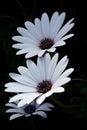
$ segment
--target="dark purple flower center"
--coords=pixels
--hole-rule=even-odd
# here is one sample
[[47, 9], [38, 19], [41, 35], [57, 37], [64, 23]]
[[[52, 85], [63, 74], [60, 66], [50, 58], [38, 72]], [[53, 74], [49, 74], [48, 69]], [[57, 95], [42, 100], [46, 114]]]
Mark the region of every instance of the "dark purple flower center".
[[40, 93], [45, 93], [51, 89], [52, 85], [50, 81], [42, 81], [44, 82], [39, 83], [37, 87], [37, 91]]
[[33, 105], [29, 105], [31, 104], [27, 105], [26, 106], [24, 109], [25, 113], [29, 114], [33, 114], [31, 113], [35, 112], [36, 107]]
[[51, 48], [53, 46], [54, 42], [53, 40], [49, 38], [44, 38], [46, 39], [42, 39], [40, 42], [39, 46], [42, 50]]

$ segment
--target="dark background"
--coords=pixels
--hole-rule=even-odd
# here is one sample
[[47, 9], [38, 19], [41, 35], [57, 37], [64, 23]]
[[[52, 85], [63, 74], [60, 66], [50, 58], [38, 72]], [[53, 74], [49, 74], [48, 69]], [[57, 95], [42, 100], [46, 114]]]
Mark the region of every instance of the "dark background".
[[57, 96], [57, 98], [61, 100], [64, 104], [73, 105], [73, 104], [78, 105], [78, 107], [70, 108], [66, 108], [59, 106], [55, 104], [55, 110], [54, 108], [52, 112], [47, 112], [48, 118], [44, 119], [38, 116], [35, 116], [34, 121], [36, 129], [43, 130], [49, 129], [52, 128], [55, 130], [59, 129], [60, 130], [64, 129], [71, 130], [83, 130], [87, 129], [87, 75], [87, 23], [87, 7], [86, 0], [81, 1], [77, 0], [49, 0], [51, 1], [43, 0], [1, 0], [0, 5], [0, 62], [0, 115], [0, 127], [4, 129], [4, 128], [11, 129], [15, 129], [19, 128], [23, 130], [28, 129], [32, 130], [30, 119], [31, 118], [24, 118], [26, 117], [15, 119], [17, 120], [9, 121], [9, 118], [10, 114], [5, 114], [6, 107], [4, 106], [8, 101], [9, 96], [12, 96], [9, 94], [4, 92], [4, 84], [12, 80], [8, 76], [9, 72], [17, 72], [16, 68], [20, 65], [25, 65], [25, 62], [24, 55], [19, 56], [15, 56], [16, 50], [12, 48], [13, 43], [12, 39], [11, 41], [12, 36], [17, 35], [16, 28], [20, 26], [24, 26], [24, 21], [29, 20], [33, 22], [35, 17], [39, 17], [40, 19], [42, 12], [47, 12], [50, 18], [54, 11], [59, 11], [60, 13], [64, 11], [66, 12], [66, 17], [65, 22], [74, 17], [75, 18], [74, 23], [75, 21], [75, 25], [71, 31], [76, 35], [65, 42], [67, 42], [66, 46], [61, 47], [56, 50], [60, 53], [60, 57], [62, 57], [67, 54], [70, 60], [69, 65], [70, 67], [74, 67], [75, 69], [74, 73], [72, 74], [72, 78], [76, 78], [81, 80], [79, 80], [73, 81], [66, 85], [66, 92]]

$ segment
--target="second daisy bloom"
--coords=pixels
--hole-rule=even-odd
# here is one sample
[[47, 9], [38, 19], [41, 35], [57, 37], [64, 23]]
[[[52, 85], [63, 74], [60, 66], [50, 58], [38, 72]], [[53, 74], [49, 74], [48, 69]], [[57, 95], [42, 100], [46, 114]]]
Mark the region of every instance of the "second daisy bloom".
[[65, 69], [68, 63], [68, 59], [67, 56], [64, 56], [58, 63], [58, 58], [59, 56], [57, 52], [51, 59], [51, 58], [50, 54], [46, 53], [43, 57], [38, 57], [37, 61], [37, 65], [31, 60], [27, 60], [26, 65], [27, 63], [27, 67], [20, 66], [19, 65], [18, 70], [20, 74], [12, 73], [9, 74], [12, 79], [16, 81], [5, 84], [6, 89], [4, 90], [7, 92], [13, 92], [18, 94], [14, 96], [10, 99], [10, 102], [14, 102], [15, 101], [20, 100], [18, 104], [19, 107], [30, 103], [35, 99], [38, 104], [40, 104], [44, 101], [46, 97], [48, 97], [54, 93], [59, 93], [64, 92], [64, 88], [61, 86], [63, 85], [71, 80], [70, 77], [68, 77], [73, 71], [75, 69], [71, 68], [70, 68], [66, 70]]

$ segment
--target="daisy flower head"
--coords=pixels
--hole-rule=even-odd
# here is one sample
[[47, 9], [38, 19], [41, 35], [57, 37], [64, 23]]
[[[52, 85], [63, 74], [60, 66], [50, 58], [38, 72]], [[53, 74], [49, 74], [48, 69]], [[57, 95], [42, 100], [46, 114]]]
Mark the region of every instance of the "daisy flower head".
[[55, 106], [49, 103], [44, 103], [40, 105], [39, 105], [34, 101], [33, 101], [29, 104], [25, 104], [24, 106], [20, 107], [17, 106], [17, 105], [19, 101], [15, 101], [17, 102], [9, 103], [5, 104], [5, 106], [11, 107], [5, 111], [7, 112], [5, 113], [15, 113], [10, 116], [10, 120], [12, 120], [22, 116], [28, 117], [32, 115], [38, 115], [44, 118], [47, 118], [47, 114], [43, 111], [51, 111], [51, 107], [52, 108]]
[[12, 79], [16, 81], [14, 82], [10, 82], [5, 84], [6, 89], [4, 90], [7, 92], [13, 92], [17, 94], [18, 95], [13, 96], [9, 101], [9, 102], [13, 102], [19, 100], [20, 100], [18, 104], [19, 107], [25, 105], [23, 104], [28, 104], [34, 100], [35, 99], [38, 104], [40, 104], [48, 97], [54, 93], [59, 93], [64, 92], [64, 87], [61, 85], [63, 85], [70, 81], [71, 79], [72, 78], [68, 77], [73, 71], [75, 69], [71, 68], [70, 68], [66, 70], [65, 69], [69, 61], [67, 56], [65, 56], [60, 60], [58, 62], [58, 58], [59, 56], [57, 52], [51, 59], [51, 57], [49, 53], [47, 53], [42, 57], [38, 57], [37, 61], [37, 65], [31, 60], [27, 60], [27, 67], [20, 66], [19, 65], [18, 70], [20, 74], [11, 73], [9, 74]]
[[55, 52], [56, 48], [57, 47], [65, 45], [65, 40], [73, 36], [75, 34], [66, 34], [72, 29], [73, 25], [74, 27], [73, 18], [68, 21], [65, 25], [63, 25], [65, 18], [66, 13], [64, 12], [60, 14], [56, 11], [57, 12], [54, 12], [50, 20], [49, 17], [47, 13], [43, 13], [41, 17], [41, 21], [39, 18], [35, 18], [34, 23], [27, 21], [24, 23], [25, 27], [26, 28], [20, 27], [18, 27], [17, 30], [20, 35], [14, 36], [12, 38], [15, 42], [18, 42], [11, 47], [15, 48], [20, 50], [15, 54], [19, 55], [22, 54], [26, 54], [25, 57], [25, 58], [29, 58], [38, 55], [39, 57], [43, 55], [46, 51], [49, 52]]

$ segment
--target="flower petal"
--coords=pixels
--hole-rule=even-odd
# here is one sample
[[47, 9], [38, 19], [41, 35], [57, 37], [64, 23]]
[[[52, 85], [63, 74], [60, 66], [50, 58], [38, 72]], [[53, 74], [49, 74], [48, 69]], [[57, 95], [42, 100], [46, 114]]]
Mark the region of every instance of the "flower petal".
[[49, 19], [47, 13], [43, 13], [41, 19], [42, 30], [45, 38], [48, 37], [49, 37]]
[[[26, 93], [18, 94], [10, 98], [9, 102], [14, 102], [20, 100], [18, 104], [18, 106], [19, 108], [22, 104], [23, 102], [23, 106], [24, 104], [28, 104], [33, 101], [36, 97], [41, 95], [41, 93], [37, 93], [36, 92], [32, 93]], [[22, 99], [24, 101], [21, 103]]]
[[6, 103], [5, 106], [16, 108], [17, 108], [16, 104], [12, 103]]
[[25, 56], [25, 58], [30, 58], [36, 55], [38, 55], [39, 49], [40, 48], [35, 47], [37, 48], [30, 48], [28, 52]]
[[71, 30], [74, 25], [74, 23], [71, 23], [73, 19], [72, 19], [68, 21], [62, 28], [58, 33], [56, 36], [55, 41], [56, 39], [56, 42], [62, 38], [65, 34]]
[[30, 104], [35, 98], [41, 95], [42, 94], [36, 93], [31, 93], [29, 94], [18, 103], [18, 107], [21, 107], [26, 104]]
[[29, 39], [33, 39], [36, 43], [37, 41], [34, 37], [34, 36], [30, 34], [30, 33], [27, 29], [20, 27], [18, 27], [17, 30], [22, 36], [29, 37]]
[[40, 40], [42, 37], [41, 32], [37, 29], [39, 28], [35, 28], [37, 27], [32, 23], [30, 21], [26, 21], [25, 24], [26, 28], [28, 29], [31, 34], [32, 35], [36, 38], [34, 39]]
[[34, 112], [33, 115], [37, 115], [35, 114], [42, 116], [43, 118], [47, 118], [47, 117], [46, 113], [42, 111], [37, 111], [39, 112]]
[[66, 44], [64, 41], [61, 40], [59, 41], [52, 46], [55, 47], [62, 46]]
[[58, 79], [53, 85], [52, 88], [60, 87], [61, 86], [67, 83], [71, 80], [69, 77], [65, 77], [67, 78]]
[[18, 92], [16, 93], [21, 92], [30, 92], [28, 93], [32, 92], [36, 92], [36, 88], [32, 87], [25, 86], [20, 84], [18, 84], [15, 86], [14, 87], [14, 83], [13, 86], [9, 87], [6, 89], [4, 90], [7, 92]]
[[24, 44], [26, 43], [22, 44], [24, 43], [20, 43], [12, 45], [13, 48], [22, 49], [26, 48], [30, 48], [34, 47], [34, 48], [38, 46], [36, 44], [32, 44], [28, 43], [30, 44]]
[[52, 31], [56, 21], [59, 15], [59, 13], [58, 12], [54, 12], [51, 18], [50, 25], [50, 39], [52, 36]]
[[51, 31], [51, 37], [54, 39], [56, 35], [61, 27], [64, 21], [65, 17], [65, 13], [61, 13], [58, 17], [57, 20], [56, 20], [54, 25]]
[[29, 48], [25, 48], [20, 50], [16, 53], [16, 55], [20, 55], [26, 53], [28, 53], [30, 49]]
[[29, 39], [29, 37], [19, 36], [14, 36], [13, 35], [12, 40], [14, 40], [21, 43], [30, 44], [28, 43], [33, 44], [39, 43], [32, 39]]
[[29, 60], [27, 60], [27, 65], [29, 69], [29, 71], [33, 77], [36, 81], [41, 82], [41, 76], [37, 66], [36, 65], [33, 61]]
[[42, 37], [41, 35], [41, 39], [45, 38], [44, 37], [42, 30], [41, 23], [40, 19], [36, 18], [35, 19], [34, 23], [35, 21], [35, 25], [41, 33]]
[[36, 104], [41, 104], [45, 99], [47, 97], [51, 96], [53, 94], [53, 90], [52, 89], [49, 91], [37, 98], [36, 102], [38, 103]]
[[64, 92], [64, 88], [62, 87], [57, 87], [53, 88], [53, 90], [54, 93], [59, 93]]
[[53, 52], [57, 49], [52, 46], [51, 48], [46, 51], [51, 52]]
[[6, 110], [6, 113], [17, 113], [24, 114], [24, 111], [21, 109], [15, 109], [11, 108], [11, 109]]
[[54, 72], [58, 59], [58, 53], [56, 53], [53, 57], [50, 63], [49, 62], [49, 67], [47, 73], [47, 80], [50, 80]]
[[19, 117], [23, 116], [25, 114], [12, 114], [14, 115], [10, 116], [10, 120], [12, 120]]
[[52, 109], [49, 107], [55, 107], [51, 104], [49, 103], [46, 103], [39, 105], [39, 107], [35, 110], [38, 111], [42, 110], [46, 111], [50, 111]]
[[62, 38], [61, 39], [61, 40], [65, 40], [70, 38], [75, 35], [73, 34], [69, 34], [67, 35]]
[[61, 78], [59, 79], [64, 78], [70, 75], [74, 70], [74, 68], [70, 68], [66, 70], [60, 77]]
[[11, 73], [9, 74], [11, 78], [20, 83], [22, 83], [19, 85], [23, 84], [28, 86], [32, 86], [30, 87], [35, 86], [38, 84], [32, 80], [27, 76], [17, 74], [13, 73]]
[[59, 77], [66, 67], [68, 63], [68, 59], [67, 56], [64, 56], [58, 63], [54, 71], [53, 75], [51, 79], [52, 83], [55, 83], [56, 81], [56, 79], [57, 81]]

